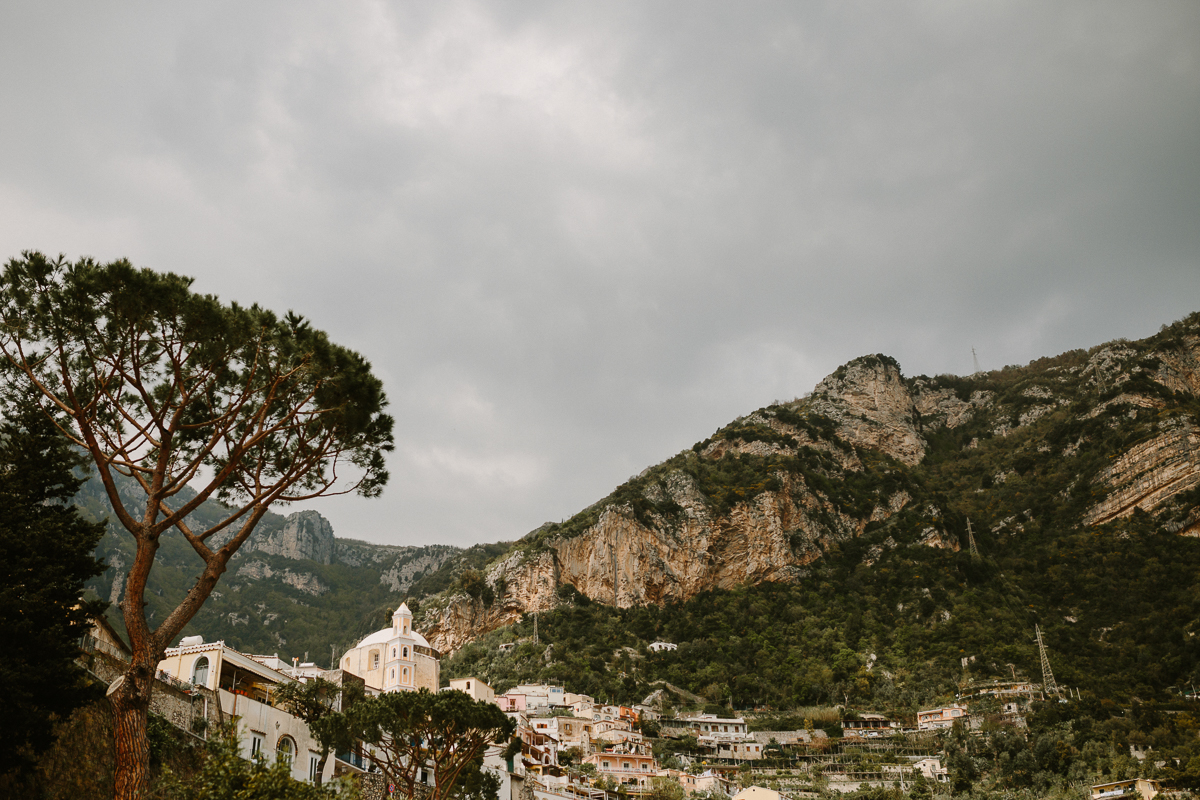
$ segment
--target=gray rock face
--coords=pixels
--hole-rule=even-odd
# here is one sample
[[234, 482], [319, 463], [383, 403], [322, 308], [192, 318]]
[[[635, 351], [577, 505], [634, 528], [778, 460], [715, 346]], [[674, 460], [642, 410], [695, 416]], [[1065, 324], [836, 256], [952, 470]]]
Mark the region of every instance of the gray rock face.
[[419, 576], [435, 571], [447, 560], [459, 551], [455, 548], [444, 546], [429, 546], [400, 556], [380, 575], [380, 582], [395, 592], [402, 592], [407, 590]]
[[853, 360], [819, 383], [812, 393], [811, 409], [839, 423], [838, 436], [844, 441], [885, 453], [910, 466], [919, 463], [924, 456], [926, 444], [919, 431], [920, 414], [895, 362], [881, 356], [867, 356]]
[[316, 511], [307, 510], [291, 514], [285, 519], [282, 527], [271, 531], [258, 530], [251, 537], [245, 548], [246, 551], [256, 551], [296, 559], [309, 559], [324, 564], [332, 563], [335, 546], [333, 529], [330, 523]]
[[[241, 566], [237, 572], [237, 576], [257, 580], [267, 578], [277, 577], [285, 583], [301, 591], [314, 596], [319, 596], [327, 592], [328, 588], [313, 573], [296, 573], [289, 569], [278, 571], [274, 570], [262, 561], [254, 560]], [[267, 619], [268, 624], [272, 619]]]

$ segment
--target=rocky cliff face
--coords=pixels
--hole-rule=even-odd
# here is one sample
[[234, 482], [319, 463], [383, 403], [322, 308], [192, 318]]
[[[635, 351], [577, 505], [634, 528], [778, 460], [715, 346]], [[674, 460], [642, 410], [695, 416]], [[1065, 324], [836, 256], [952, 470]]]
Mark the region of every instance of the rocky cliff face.
[[266, 579], [277, 577], [284, 583], [310, 595], [319, 596], [326, 593], [328, 589], [317, 576], [310, 572], [299, 573], [289, 569], [276, 570], [261, 560], [252, 560], [243, 564], [238, 568], [236, 573], [238, 577], [254, 580]]
[[870, 356], [852, 361], [819, 383], [813, 392], [809, 408], [811, 412], [823, 415], [838, 424], [837, 435], [841, 440], [856, 446], [884, 453], [910, 466], [919, 463], [924, 456], [926, 444], [919, 431], [920, 417], [913, 395], [903, 379], [898, 364], [887, 356]]
[[[1082, 473], [1058, 495], [1066, 499], [1081, 479], [1090, 483], [1095, 500], [1079, 524], [1102, 525], [1141, 510], [1158, 514], [1165, 529], [1200, 536], [1200, 511], [1189, 498], [1200, 482], [1200, 434], [1194, 417], [1200, 392], [1200, 317], [1179, 324], [1184, 334], [1140, 343], [1119, 342], [1036, 368], [946, 380], [923, 377], [905, 380], [896, 361], [882, 355], [855, 359], [819, 383], [809, 398], [756, 411], [627, 485], [564, 526], [544, 525], [488, 569], [486, 577], [497, 597], [490, 607], [460, 591], [426, 604], [422, 628], [435, 647], [450, 653], [478, 635], [563, 602], [561, 588], [570, 587], [593, 600], [621, 607], [686, 600], [704, 591], [761, 582], [804, 580], [806, 564], [906, 510], [923, 518], [905, 545], [889, 537], [870, 547], [861, 560], [868, 565], [896, 546], [963, 549], [966, 537], [949, 529], [937, 506], [910, 508], [913, 496], [891, 478], [922, 465], [936, 432], [968, 429], [961, 447], [989, 453], [979, 461], [1015, 462], [1024, 473], [1041, 458], [1070, 459], [1103, 467]], [[988, 522], [993, 534], [1013, 535], [1022, 531], [1034, 512], [1024, 507]], [[1120, 451], [1084, 460], [1081, 455], [1109, 440], [1107, 431], [1119, 432]], [[1001, 465], [987, 480], [998, 486], [1014, 473]], [[733, 473], [757, 469], [750, 478]]]
[[[805, 482], [804, 477], [780, 470], [772, 487], [726, 509], [718, 508], [687, 469], [673, 469], [641, 490], [654, 507], [672, 509], [672, 516], [654, 512], [639, 515], [630, 504], [611, 504], [600, 510], [597, 520], [579, 535], [551, 540], [543, 552], [518, 551], [488, 570], [489, 583], [504, 590], [490, 609], [462, 592], [428, 606], [424, 631], [434, 646], [449, 653], [481, 633], [515, 621], [527, 612], [550, 609], [559, 602], [558, 587], [568, 586], [596, 601], [621, 607], [686, 600], [706, 590], [734, 588], [747, 583], [799, 580], [805, 567], [835, 543], [857, 537], [870, 522], [883, 520], [903, 509], [910, 498], [904, 491], [882, 496], [861, 515], [850, 514]], [[708, 442], [693, 459], [719, 463], [745, 455], [758, 458], [797, 457], [804, 447], [824, 452], [838, 468], [857, 472], [863, 469], [854, 447], [876, 450], [906, 464], [919, 462], [925, 449], [914, 399], [892, 360], [869, 356], [849, 364], [820, 383], [811, 400], [803, 404], [803, 415], [835, 424], [838, 443], [812, 433], [796, 413], [776, 415], [759, 411], [736, 423], [738, 434]], [[930, 546], [945, 546], [942, 536], [930, 537]]]
[[291, 514], [284, 519], [282, 526], [275, 528], [259, 527], [242, 548], [243, 552], [255, 551], [295, 559], [308, 559], [324, 564], [331, 563], [335, 548], [335, 540], [332, 525], [316, 511], [306, 510]]

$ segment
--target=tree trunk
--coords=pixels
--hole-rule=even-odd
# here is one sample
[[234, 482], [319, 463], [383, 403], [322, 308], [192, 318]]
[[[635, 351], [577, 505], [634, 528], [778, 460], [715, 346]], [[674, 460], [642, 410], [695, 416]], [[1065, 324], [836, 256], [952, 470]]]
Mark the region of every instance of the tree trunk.
[[113, 709], [115, 754], [115, 777], [114, 800], [142, 800], [147, 795], [150, 760], [150, 753], [147, 735], [148, 716], [154, 671], [142, 664], [134, 663], [109, 690], [109, 699]]
[[323, 784], [323, 774], [329, 753], [329, 749], [323, 749], [318, 763], [316, 775], [314, 781], [315, 785], [319, 787]]

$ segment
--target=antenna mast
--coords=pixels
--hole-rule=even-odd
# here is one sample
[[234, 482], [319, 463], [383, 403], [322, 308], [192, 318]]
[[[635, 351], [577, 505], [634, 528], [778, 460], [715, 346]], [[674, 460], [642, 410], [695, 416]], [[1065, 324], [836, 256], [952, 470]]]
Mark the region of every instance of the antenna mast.
[[1035, 630], [1038, 644], [1043, 675], [1043, 691], [1048, 695], [1050, 694], [1059, 695], [1060, 691], [1056, 683], [1052, 672], [1047, 653], [1039, 626], [1035, 625]]
[[975, 374], [982, 372], [976, 353], [975, 349], [973, 346], [971, 349], [973, 358], [974, 370]]
[[977, 560], [981, 558], [977, 548], [973, 533], [970, 519], [967, 520], [969, 548], [972, 559]]

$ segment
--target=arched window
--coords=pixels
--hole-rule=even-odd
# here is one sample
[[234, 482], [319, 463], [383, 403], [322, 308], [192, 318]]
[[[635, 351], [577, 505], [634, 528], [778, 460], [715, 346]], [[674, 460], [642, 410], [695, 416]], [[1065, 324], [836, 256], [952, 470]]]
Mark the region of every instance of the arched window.
[[194, 662], [192, 677], [192, 683], [195, 685], [207, 685], [209, 669], [209, 661], [207, 656], [202, 656]]
[[351, 659], [348, 655], [345, 660], [345, 667], [348, 669], [351, 663]]
[[409, 651], [407, 647], [403, 647], [403, 657], [404, 659], [408, 659], [409, 655]]
[[405, 683], [409, 682], [408, 681], [408, 671], [405, 667], [402, 671], [402, 681]]
[[291, 737], [285, 735], [280, 737], [277, 746], [277, 759], [290, 767], [292, 761], [296, 752], [296, 747]]
[[392, 658], [395, 659], [397, 654], [397, 648], [393, 646], [392, 651]]
[[395, 679], [395, 669], [393, 668], [390, 672], [390, 679], [393, 683]]

